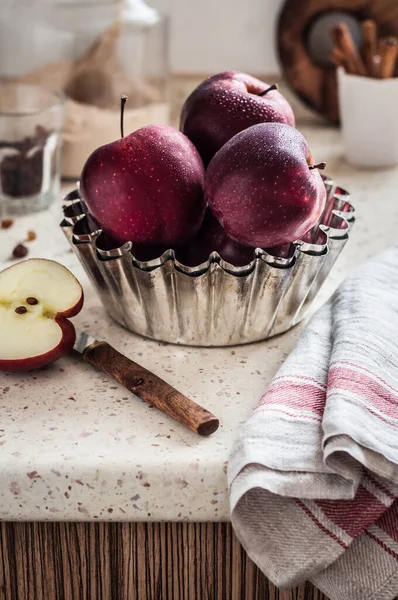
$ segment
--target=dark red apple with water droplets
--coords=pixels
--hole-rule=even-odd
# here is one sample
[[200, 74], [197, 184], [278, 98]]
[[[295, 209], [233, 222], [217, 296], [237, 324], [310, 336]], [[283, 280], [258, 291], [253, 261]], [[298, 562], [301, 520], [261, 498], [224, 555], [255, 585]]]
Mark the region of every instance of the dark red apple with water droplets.
[[188, 138], [176, 129], [169, 126], [154, 125], [144, 127], [112, 143], [99, 147], [88, 158], [81, 175], [81, 192], [90, 212], [106, 233], [120, 243], [129, 241], [147, 245], [153, 244], [171, 246], [185, 243], [196, 234], [202, 222], [206, 206], [204, 195], [204, 167], [198, 152]]
[[221, 148], [207, 168], [205, 189], [211, 210], [223, 227], [230, 238], [243, 245], [262, 248], [278, 246], [297, 240], [315, 225], [323, 210], [326, 200], [326, 190], [318, 168], [324, 168], [324, 163], [315, 166], [307, 142], [300, 132], [286, 124], [276, 123], [264, 123], [250, 127], [235, 136]]
[[276, 86], [272, 86], [243, 72], [227, 71], [213, 76], [205, 80], [193, 91], [184, 104], [181, 115], [180, 129], [195, 145], [207, 165], [216, 152], [230, 139], [239, 132], [255, 124], [265, 122], [280, 122], [295, 126], [295, 118], [291, 107], [287, 100], [276, 90]]
[[132, 251], [135, 258], [140, 261], [144, 262], [148, 262], [161, 257], [167, 250], [172, 249], [170, 246], [152, 245], [141, 245], [135, 244]]
[[235, 266], [245, 266], [255, 259], [255, 249], [244, 246], [237, 243], [228, 237], [220, 224], [208, 208], [198, 234], [186, 245], [176, 249], [176, 258], [183, 264], [187, 266], [197, 266], [207, 261], [211, 253], [215, 251], [220, 255], [223, 260]]

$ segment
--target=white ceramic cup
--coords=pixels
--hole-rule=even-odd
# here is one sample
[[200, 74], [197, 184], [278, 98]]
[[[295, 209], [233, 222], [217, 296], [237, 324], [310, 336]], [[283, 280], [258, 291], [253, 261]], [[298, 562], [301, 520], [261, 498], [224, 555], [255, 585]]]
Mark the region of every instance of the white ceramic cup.
[[392, 78], [383, 80], [355, 75], [346, 74], [341, 67], [338, 71], [338, 88], [343, 140], [346, 156], [349, 163], [355, 166], [372, 168], [398, 165], [398, 78]]

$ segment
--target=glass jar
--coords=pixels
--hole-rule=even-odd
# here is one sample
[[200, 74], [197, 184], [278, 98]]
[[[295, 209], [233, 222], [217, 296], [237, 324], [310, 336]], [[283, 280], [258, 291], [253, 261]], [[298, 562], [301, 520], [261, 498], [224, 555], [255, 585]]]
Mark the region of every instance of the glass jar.
[[119, 136], [119, 121], [118, 116], [121, 94], [129, 96], [125, 114], [125, 133], [148, 124], [164, 124], [169, 122], [167, 29], [167, 19], [141, 0], [0, 0], [0, 80], [11, 80], [63, 90], [67, 97], [62, 156], [62, 176], [77, 178], [89, 154], [99, 146], [114, 140]]
[[64, 106], [64, 95], [38, 86], [16, 83], [2, 83], [0, 87], [0, 216], [11, 216], [20, 215], [46, 209], [59, 194], [60, 172], [59, 163]]
[[141, 78], [151, 85], [164, 98], [168, 98], [168, 80], [169, 76], [168, 59], [168, 31], [166, 18], [153, 8], [148, 6], [143, 0], [124, 0], [121, 6], [121, 33], [119, 51], [120, 60], [126, 73], [135, 78]]
[[117, 4], [109, 0], [33, 0], [2, 0], [0, 4], [0, 76], [10, 78], [24, 76], [51, 63], [75, 60], [110, 26], [116, 17], [118, 10]]

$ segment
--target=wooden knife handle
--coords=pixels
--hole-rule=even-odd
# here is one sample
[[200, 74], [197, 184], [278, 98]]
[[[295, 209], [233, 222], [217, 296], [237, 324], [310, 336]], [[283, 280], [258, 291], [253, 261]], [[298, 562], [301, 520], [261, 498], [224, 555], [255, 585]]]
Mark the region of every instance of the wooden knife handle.
[[206, 436], [215, 432], [219, 426], [219, 421], [214, 415], [179, 392], [157, 376], [120, 353], [106, 342], [96, 342], [84, 350], [83, 355], [84, 360], [101, 370], [120, 383], [127, 389], [200, 435]]

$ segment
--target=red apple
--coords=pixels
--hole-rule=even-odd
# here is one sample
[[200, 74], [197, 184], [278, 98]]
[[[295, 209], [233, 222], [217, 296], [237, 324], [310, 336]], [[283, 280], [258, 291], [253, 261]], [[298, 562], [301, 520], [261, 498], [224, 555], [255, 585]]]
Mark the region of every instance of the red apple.
[[205, 216], [202, 226], [197, 235], [186, 245], [176, 250], [176, 258], [183, 264], [187, 266], [196, 266], [206, 262], [213, 251], [217, 251], [223, 260], [235, 266], [245, 266], [255, 259], [255, 249], [240, 245], [228, 237], [222, 227], [209, 210], [207, 210]]
[[184, 104], [181, 115], [180, 129], [194, 143], [206, 165], [220, 148], [237, 133], [255, 124], [266, 122], [282, 122], [294, 127], [295, 123], [293, 111], [287, 100], [276, 90], [276, 86], [272, 86], [244, 73], [232, 71], [227, 71], [213, 76], [205, 80], [193, 91]]
[[116, 141], [100, 147], [91, 154], [83, 169], [81, 177], [81, 192], [90, 212], [106, 233], [121, 243], [131, 241], [138, 244], [171, 246], [185, 243], [198, 231], [203, 219], [206, 205], [204, 195], [204, 167], [198, 152], [188, 138], [176, 129], [169, 126], [154, 125], [144, 127]]
[[50, 364], [70, 351], [73, 347], [75, 340], [75, 328], [67, 318], [75, 315], [81, 310], [83, 303], [83, 291], [81, 285], [68, 269], [56, 262], [44, 259], [30, 259], [16, 264], [0, 272], [0, 370], [19, 371], [35, 369]]
[[285, 124], [277, 123], [263, 123], [251, 127], [236, 135], [220, 149], [209, 165], [206, 175], [206, 192], [210, 207], [230, 238], [243, 245], [264, 248], [280, 246], [299, 239], [316, 223], [325, 205], [326, 199], [326, 190], [318, 169], [326, 165], [313, 165], [313, 160], [306, 141], [299, 131]]
[[140, 261], [145, 262], [151, 261], [160, 257], [164, 254], [163, 253], [170, 249], [170, 246], [152, 245], [148, 246], [144, 245], [139, 245], [135, 244], [132, 251], [135, 258]]

